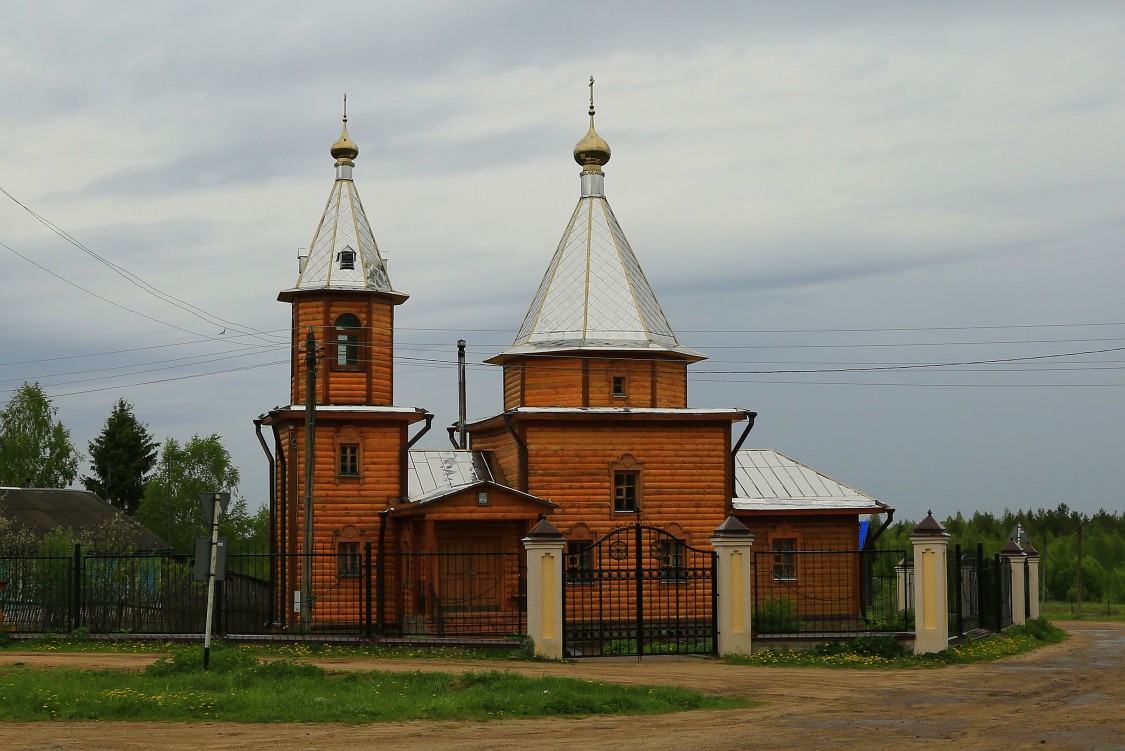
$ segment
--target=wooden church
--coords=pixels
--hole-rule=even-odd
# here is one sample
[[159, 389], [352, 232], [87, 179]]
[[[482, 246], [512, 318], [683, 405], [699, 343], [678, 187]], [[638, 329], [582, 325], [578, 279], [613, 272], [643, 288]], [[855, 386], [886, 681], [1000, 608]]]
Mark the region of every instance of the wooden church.
[[588, 131], [572, 152], [581, 169], [579, 200], [511, 346], [487, 361], [503, 369], [503, 412], [457, 426], [464, 449], [414, 449], [434, 419], [425, 409], [394, 404], [394, 313], [408, 297], [393, 287], [352, 177], [359, 150], [345, 127], [332, 149], [336, 179], [295, 283], [277, 297], [291, 306], [292, 356], [289, 405], [266, 412], [255, 422], [271, 465], [272, 521], [279, 621], [309, 626], [348, 619], [361, 609], [376, 607], [379, 625], [432, 618], [457, 606], [518, 613], [524, 588], [520, 565], [521, 539], [544, 516], [563, 533], [574, 556], [613, 529], [640, 524], [656, 527], [685, 546], [708, 548], [710, 535], [732, 514], [755, 534], [755, 548], [774, 552], [774, 564], [759, 577], [817, 576], [797, 569], [797, 550], [854, 550], [861, 545], [861, 517], [890, 511], [887, 506], [774, 451], [744, 449], [756, 413], [743, 409], [692, 408], [688, 403], [688, 367], [706, 356], [679, 341], [606, 198], [604, 169], [611, 149], [595, 130], [592, 92]]

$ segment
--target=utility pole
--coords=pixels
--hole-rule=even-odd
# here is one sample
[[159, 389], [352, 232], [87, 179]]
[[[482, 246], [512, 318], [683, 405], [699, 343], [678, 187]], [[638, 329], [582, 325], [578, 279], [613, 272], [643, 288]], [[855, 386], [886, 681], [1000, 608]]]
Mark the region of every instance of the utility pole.
[[315, 452], [315, 430], [317, 375], [317, 343], [311, 326], [309, 326], [305, 342], [306, 356], [305, 362], [306, 370], [305, 399], [306, 404], [305, 433], [306, 440], [304, 470], [304, 508], [303, 521], [304, 525], [300, 611], [302, 625], [307, 631], [311, 625], [312, 595], [312, 558], [314, 542], [314, 518], [313, 507]]
[[1077, 523], [1077, 570], [1076, 579], [1077, 601], [1077, 612], [1082, 613], [1083, 599], [1082, 572], [1083, 564], [1082, 539], [1082, 522]]

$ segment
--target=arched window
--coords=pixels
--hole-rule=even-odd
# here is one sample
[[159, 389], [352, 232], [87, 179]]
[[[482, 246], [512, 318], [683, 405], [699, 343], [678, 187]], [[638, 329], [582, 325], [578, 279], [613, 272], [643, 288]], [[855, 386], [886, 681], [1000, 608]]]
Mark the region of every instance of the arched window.
[[338, 317], [335, 323], [336, 333], [336, 366], [341, 367], [357, 366], [359, 362], [360, 320], [354, 314], [346, 313]]

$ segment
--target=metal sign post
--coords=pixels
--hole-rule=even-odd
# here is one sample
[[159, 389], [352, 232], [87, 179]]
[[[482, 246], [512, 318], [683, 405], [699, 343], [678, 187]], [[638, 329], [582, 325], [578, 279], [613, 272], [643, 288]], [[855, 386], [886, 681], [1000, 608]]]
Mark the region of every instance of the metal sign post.
[[214, 606], [214, 600], [219, 534], [219, 526], [220, 516], [226, 512], [230, 498], [230, 492], [202, 492], [199, 498], [205, 514], [211, 522], [210, 557], [208, 573], [207, 603], [205, 625], [204, 654], [203, 665], [205, 670], [209, 669], [209, 658]]

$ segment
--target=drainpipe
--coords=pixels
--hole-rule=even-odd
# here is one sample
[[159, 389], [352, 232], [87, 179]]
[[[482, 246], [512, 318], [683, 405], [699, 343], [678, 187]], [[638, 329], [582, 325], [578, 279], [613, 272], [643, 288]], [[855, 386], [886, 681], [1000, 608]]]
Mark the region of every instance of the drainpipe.
[[275, 498], [276, 486], [276, 462], [262, 434], [263, 419], [260, 417], [253, 421], [255, 428], [256, 436], [266, 456], [269, 467], [269, 499], [271, 550], [271, 555], [273, 552], [272, 547], [275, 534], [276, 508]]
[[409, 472], [408, 453], [415, 443], [430, 430], [435, 415], [427, 412], [425, 415], [425, 425], [413, 438], [409, 439], [402, 451], [400, 463], [400, 500], [405, 503], [408, 499], [408, 476]]
[[876, 501], [877, 504], [883, 507], [886, 511], [887, 517], [883, 524], [865, 541], [864, 550], [874, 549], [874, 544], [891, 523], [892, 523], [895, 509]]
[[382, 635], [385, 625], [385, 545], [387, 518], [391, 510], [387, 509], [378, 513], [380, 522], [376, 560], [376, 631]]
[[[730, 456], [731, 497], [737, 497], [736, 466], [736, 456], [755, 424], [757, 413], [752, 411], [746, 411], [747, 424], [732, 450]], [[732, 509], [727, 509], [729, 515]]]
[[462, 448], [459, 443], [455, 436], [459, 426], [455, 424], [448, 427], [447, 428], [448, 437], [454, 449], [458, 449]]
[[511, 412], [504, 412], [503, 415], [506, 427], [513, 438], [519, 451], [519, 460], [520, 490], [525, 493], [529, 493], [528, 486], [528, 452], [527, 447], [514, 428], [511, 421], [512, 416]]

